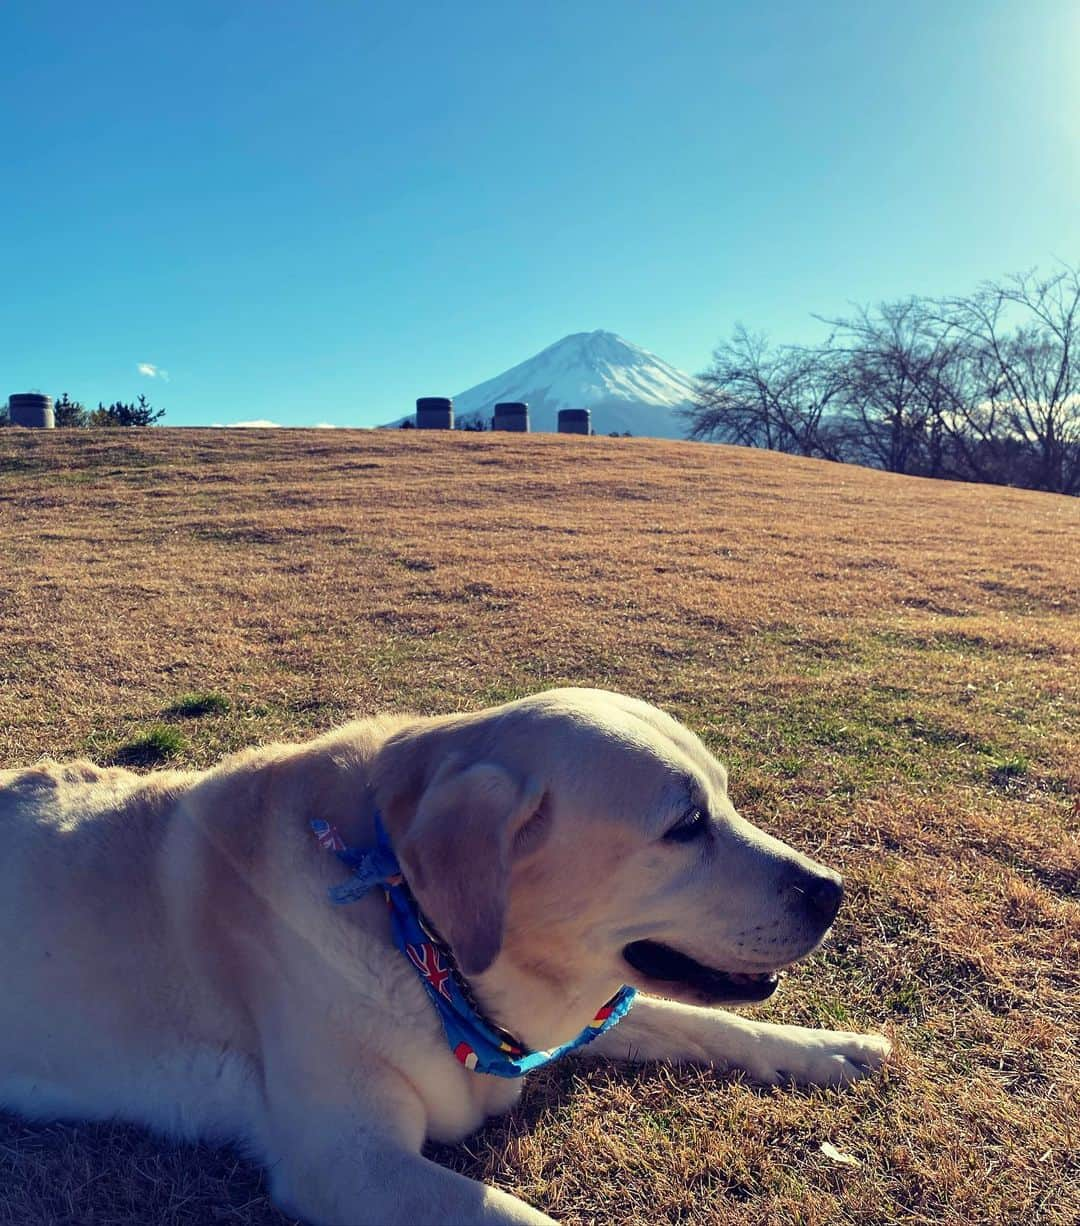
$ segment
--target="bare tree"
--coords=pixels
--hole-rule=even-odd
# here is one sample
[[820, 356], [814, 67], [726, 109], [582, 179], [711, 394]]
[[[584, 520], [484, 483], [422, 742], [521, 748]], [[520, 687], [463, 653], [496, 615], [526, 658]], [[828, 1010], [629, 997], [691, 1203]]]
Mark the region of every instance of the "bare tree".
[[981, 393], [959, 418], [973, 466], [990, 477], [1049, 491], [1074, 494], [1080, 491], [1080, 269], [1066, 266], [1050, 277], [1030, 272], [985, 285], [969, 297], [944, 302], [940, 318], [963, 335]]
[[826, 426], [827, 414], [844, 385], [826, 348], [814, 350], [789, 347], [773, 348], [764, 336], [752, 334], [739, 324], [730, 341], [719, 345], [713, 355], [713, 365], [697, 379], [697, 396], [691, 407], [683, 411], [690, 438], [716, 440], [823, 458], [840, 459], [838, 440]]
[[832, 330], [816, 347], [775, 346], [740, 326], [714, 353], [712, 367], [697, 379], [698, 399], [684, 414], [690, 436], [873, 465], [896, 472], [1013, 484], [1067, 494], [1080, 492], [1080, 267], [1065, 266], [1049, 277], [1032, 272], [982, 286], [971, 296], [937, 301], [917, 297], [858, 309], [852, 316], [819, 320]]
[[915, 297], [897, 302], [880, 304], [875, 308], [860, 308], [853, 317], [825, 320], [833, 329], [832, 354], [843, 385], [841, 397], [850, 453], [859, 460], [890, 471], [938, 476], [948, 475], [948, 421], [957, 401], [963, 398], [964, 376], [962, 349], [954, 328], [939, 321], [928, 302]]

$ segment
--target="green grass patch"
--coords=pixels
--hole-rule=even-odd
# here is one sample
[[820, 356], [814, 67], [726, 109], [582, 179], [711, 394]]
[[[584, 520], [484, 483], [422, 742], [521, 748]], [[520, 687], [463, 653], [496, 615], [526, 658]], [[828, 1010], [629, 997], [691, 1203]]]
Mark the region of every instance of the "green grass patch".
[[191, 692], [183, 694], [164, 711], [166, 715], [188, 718], [195, 718], [206, 715], [227, 713], [231, 708], [232, 704], [226, 696], [217, 692]]
[[157, 725], [118, 748], [112, 756], [116, 764], [138, 766], [150, 766], [162, 763], [184, 752], [187, 748], [187, 742], [177, 729], [164, 725]]

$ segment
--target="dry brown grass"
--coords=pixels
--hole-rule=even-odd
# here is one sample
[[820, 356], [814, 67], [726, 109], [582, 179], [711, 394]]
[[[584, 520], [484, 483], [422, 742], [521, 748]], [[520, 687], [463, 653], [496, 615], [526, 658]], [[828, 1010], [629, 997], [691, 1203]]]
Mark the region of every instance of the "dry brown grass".
[[[561, 682], [599, 684], [651, 698], [687, 720], [731, 766], [733, 796], [750, 817], [845, 871], [851, 894], [829, 948], [791, 976], [764, 1016], [891, 1031], [899, 1047], [885, 1078], [845, 1094], [765, 1091], [704, 1071], [564, 1065], [531, 1083], [522, 1111], [437, 1159], [518, 1192], [568, 1223], [1070, 1223], [1080, 1220], [1078, 1018], [1077, 658], [1080, 501], [1008, 489], [936, 483], [734, 449], [632, 440], [385, 433], [152, 431], [37, 434], [0, 433], [0, 766], [25, 764], [44, 754], [208, 764], [226, 750], [275, 737], [296, 738], [375, 709], [468, 709]], [[0, 1123], [0, 1223], [278, 1223], [255, 1170], [230, 1155], [160, 1143], [122, 1126], [32, 1126]], [[825, 1140], [860, 1162], [839, 1166], [820, 1152]]]

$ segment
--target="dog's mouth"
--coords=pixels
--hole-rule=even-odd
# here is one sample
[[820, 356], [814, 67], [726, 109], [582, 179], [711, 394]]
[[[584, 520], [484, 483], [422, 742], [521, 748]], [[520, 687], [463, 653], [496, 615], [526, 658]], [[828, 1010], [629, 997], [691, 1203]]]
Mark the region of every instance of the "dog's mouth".
[[775, 992], [779, 979], [779, 972], [751, 973], [729, 972], [708, 966], [665, 944], [649, 940], [639, 940], [627, 945], [621, 954], [629, 966], [656, 984], [672, 989], [681, 989], [680, 995], [692, 996], [698, 1003], [712, 1005], [731, 1003], [754, 1003], [766, 1000]]

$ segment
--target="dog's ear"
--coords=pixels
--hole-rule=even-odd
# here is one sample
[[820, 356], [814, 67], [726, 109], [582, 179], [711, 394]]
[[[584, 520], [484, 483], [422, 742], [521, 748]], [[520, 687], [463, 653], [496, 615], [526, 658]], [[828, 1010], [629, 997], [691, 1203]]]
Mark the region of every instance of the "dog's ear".
[[397, 841], [396, 850], [406, 878], [423, 909], [449, 943], [464, 974], [477, 975], [490, 967], [502, 945], [513, 844], [516, 834], [541, 805], [542, 789], [532, 781], [516, 779], [506, 768], [490, 762], [467, 763], [457, 754], [445, 760], [419, 796], [415, 812]]

